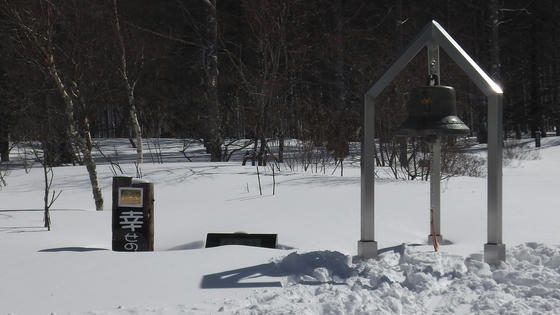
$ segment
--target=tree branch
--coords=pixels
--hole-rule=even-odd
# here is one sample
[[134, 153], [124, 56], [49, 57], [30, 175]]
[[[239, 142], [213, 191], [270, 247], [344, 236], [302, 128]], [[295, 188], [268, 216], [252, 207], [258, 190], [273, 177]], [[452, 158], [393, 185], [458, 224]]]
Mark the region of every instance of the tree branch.
[[153, 35], [158, 37], [188, 45], [199, 48], [204, 48], [204, 46], [200, 44], [190, 41], [185, 40], [173, 35], [169, 34], [164, 34], [160, 32], [155, 31], [138, 25], [126, 20], [122, 21], [128, 25], [136, 29]]

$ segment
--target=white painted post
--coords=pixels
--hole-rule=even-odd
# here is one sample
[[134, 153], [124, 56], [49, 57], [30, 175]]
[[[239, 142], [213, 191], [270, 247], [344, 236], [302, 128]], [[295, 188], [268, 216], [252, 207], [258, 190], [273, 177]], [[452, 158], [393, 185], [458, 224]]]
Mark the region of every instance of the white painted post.
[[502, 151], [503, 115], [503, 96], [500, 92], [492, 95], [487, 95], [488, 101], [488, 174], [487, 199], [488, 205], [487, 236], [488, 243], [484, 245], [484, 261], [490, 264], [496, 264], [500, 261], [505, 261], [505, 244], [503, 244], [502, 235], [502, 161], [503, 155]]
[[363, 127], [364, 125], [361, 159], [361, 238], [358, 242], [358, 256], [365, 258], [373, 258], [377, 256], [377, 244], [374, 231], [375, 227], [374, 204], [374, 181], [375, 163], [374, 159], [375, 139], [375, 105], [374, 98], [366, 94], [364, 102]]
[[[441, 207], [440, 206], [440, 190], [441, 168], [441, 142], [438, 136], [435, 141], [430, 144], [431, 153], [430, 166], [430, 215], [433, 220], [433, 224], [430, 224], [430, 228], [429, 243], [433, 244], [433, 235], [435, 235], [439, 243], [442, 240], [440, 226]], [[440, 72], [439, 45], [433, 41], [427, 42], [428, 68], [428, 75], [435, 76], [436, 80], [434, 84], [439, 86], [441, 77]]]
[[440, 224], [441, 211], [440, 202], [440, 191], [441, 169], [441, 140], [438, 136], [435, 141], [430, 144], [432, 153], [431, 155], [430, 168], [430, 209], [432, 213], [433, 224], [430, 228], [429, 243], [433, 245], [433, 235], [437, 237], [437, 242], [441, 243], [442, 240]]

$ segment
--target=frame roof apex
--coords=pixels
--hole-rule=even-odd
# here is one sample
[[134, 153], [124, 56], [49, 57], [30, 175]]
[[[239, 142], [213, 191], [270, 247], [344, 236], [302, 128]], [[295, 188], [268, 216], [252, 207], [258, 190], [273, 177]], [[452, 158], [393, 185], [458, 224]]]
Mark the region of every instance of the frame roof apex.
[[377, 97], [383, 90], [408, 64], [427, 44], [434, 43], [440, 46], [449, 56], [469, 77], [487, 97], [503, 93], [501, 87], [495, 82], [482, 69], [449, 34], [445, 30], [437, 21], [433, 20], [422, 29], [422, 30], [397, 58], [366, 92], [366, 97]]

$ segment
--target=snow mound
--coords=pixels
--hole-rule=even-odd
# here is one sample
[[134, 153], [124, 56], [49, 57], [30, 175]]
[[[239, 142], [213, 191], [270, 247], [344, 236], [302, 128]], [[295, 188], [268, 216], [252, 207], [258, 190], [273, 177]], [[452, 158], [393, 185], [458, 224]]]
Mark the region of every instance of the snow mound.
[[276, 264], [277, 273], [282, 274], [289, 275], [288, 283], [294, 284], [301, 283], [311, 284], [322, 283], [344, 283], [344, 280], [352, 276], [353, 270], [350, 266], [351, 258], [338, 252], [326, 251], [316, 251], [302, 254], [294, 253], [290, 254]]
[[493, 268], [480, 260], [480, 256], [476, 255], [466, 258], [438, 252], [422, 252], [406, 245], [396, 247], [391, 251], [385, 252], [377, 259], [364, 260], [356, 258], [353, 263], [349, 257], [337, 252], [314, 252], [302, 254], [293, 253], [275, 264], [280, 272], [290, 274], [283, 290], [264, 290], [235, 305], [230, 305], [220, 310], [240, 314], [505, 314], [555, 314], [560, 307], [560, 248], [534, 243], [527, 243], [508, 250], [507, 262]]
[[143, 307], [128, 307], [121, 305], [106, 311], [91, 311], [86, 314], [107, 315], [120, 314], [245, 314], [249, 315], [272, 314], [478, 314], [556, 314], [560, 308], [560, 246], [551, 246], [538, 243], [526, 243], [507, 250], [507, 261], [497, 266], [491, 266], [481, 261], [479, 253], [466, 257], [440, 252], [426, 252], [424, 248], [403, 245], [382, 251], [377, 259], [352, 258], [336, 251], [319, 251], [304, 253], [295, 252], [269, 265], [271, 269], [262, 276], [282, 278], [282, 287], [269, 287], [257, 289], [241, 298], [210, 299], [199, 304]]

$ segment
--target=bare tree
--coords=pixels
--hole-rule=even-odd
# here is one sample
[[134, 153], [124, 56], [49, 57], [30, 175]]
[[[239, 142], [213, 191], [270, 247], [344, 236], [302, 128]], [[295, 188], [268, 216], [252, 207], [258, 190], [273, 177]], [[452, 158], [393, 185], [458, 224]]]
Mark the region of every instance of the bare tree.
[[202, 0], [206, 6], [206, 17], [205, 34], [203, 42], [205, 47], [202, 50], [202, 65], [204, 74], [205, 92], [205, 97], [207, 104], [207, 128], [205, 139], [205, 145], [211, 156], [211, 161], [222, 161], [224, 158], [222, 150], [223, 140], [220, 130], [221, 120], [218, 93], [218, 32], [217, 7], [217, 0]]
[[6, 175], [7, 177], [8, 173], [7, 163], [5, 167], [0, 164], [0, 190], [2, 186], [7, 186]]
[[143, 157], [142, 134], [140, 123], [139, 123], [134, 92], [139, 79], [139, 75], [134, 79], [129, 78], [129, 74], [126, 48], [124, 42], [123, 34], [122, 34], [118, 11], [117, 0], [113, 0], [114, 20], [114, 25], [119, 47], [121, 51], [120, 66], [120, 70], [127, 92], [127, 98], [129, 109], [130, 121], [136, 141], [136, 146], [137, 155], [136, 162], [139, 167], [143, 162]]
[[[0, 162], [4, 162], [9, 161], [10, 141], [10, 137], [9, 132], [10, 130], [9, 125], [11, 116], [11, 110], [9, 109], [1, 114], [0, 121]], [[4, 90], [4, 81], [5, 77], [4, 72], [0, 63], [0, 91]], [[2, 97], [0, 100], [0, 107], [4, 108], [8, 108], [6, 97]], [[0, 52], [0, 56], [2, 55]]]
[[252, 125], [252, 134], [254, 141], [253, 154], [256, 158], [259, 165], [264, 165], [266, 161], [266, 156], [271, 153], [267, 143], [267, 136], [271, 136], [276, 128], [280, 141], [280, 148], [283, 149], [283, 143], [284, 133], [282, 129], [282, 116], [286, 109], [286, 92], [288, 69], [288, 58], [287, 27], [293, 1], [287, 1], [279, 2], [267, 0], [242, 1], [241, 4], [245, 18], [255, 40], [254, 54], [251, 60], [245, 60], [230, 58], [239, 73], [243, 85], [254, 106], [249, 112], [249, 121]]
[[[54, 177], [54, 171], [52, 166], [48, 162], [43, 154], [31, 143], [30, 145], [32, 148], [35, 158], [41, 165], [43, 170], [44, 190], [43, 204], [44, 210], [44, 225], [50, 232], [51, 228], [50, 210], [55, 201], [57, 200], [60, 195], [62, 191], [58, 191], [58, 194], [53, 188], [52, 190], [52, 185]], [[43, 147], [45, 142], [41, 142]], [[44, 148], [42, 151], [44, 152]]]
[[9, 150], [10, 146], [9, 135], [7, 132], [9, 130], [3, 130], [5, 131], [0, 130], [0, 162], [5, 162], [9, 161]]
[[331, 114], [332, 118], [330, 119], [331, 133], [327, 139], [327, 149], [332, 152], [336, 162], [340, 167], [340, 173], [343, 177], [343, 165], [344, 160], [349, 153], [349, 139], [348, 125], [345, 119], [347, 115], [347, 98], [345, 84], [344, 66], [345, 50], [344, 36], [343, 31], [344, 26], [342, 14], [343, 10], [343, 2], [340, 0], [332, 2], [330, 9], [333, 21], [332, 30], [332, 37], [330, 47], [332, 54], [331, 60], [333, 65], [333, 78], [331, 102], [334, 103], [331, 109]]
[[[29, 60], [36, 64], [40, 70], [46, 73], [48, 78], [53, 82], [64, 103], [63, 111], [66, 122], [66, 133], [71, 142], [76, 145], [83, 156], [83, 161], [88, 171], [95, 203], [97, 210], [103, 210], [103, 200], [97, 177], [96, 165], [91, 154], [91, 149], [80, 135], [78, 125], [74, 117], [75, 100], [80, 98], [79, 91], [74, 80], [66, 80], [74, 83], [74, 88], [67, 86], [64, 82], [63, 75], [58, 68], [56, 56], [57, 48], [54, 39], [56, 31], [56, 19], [60, 13], [55, 5], [49, 1], [38, 1], [40, 14], [34, 14], [29, 7], [19, 7], [14, 3], [7, 0], [2, 0], [2, 7], [3, 13], [15, 28], [15, 32], [12, 38], [19, 45], [21, 54], [29, 54]], [[41, 16], [40, 20], [37, 16]]]

